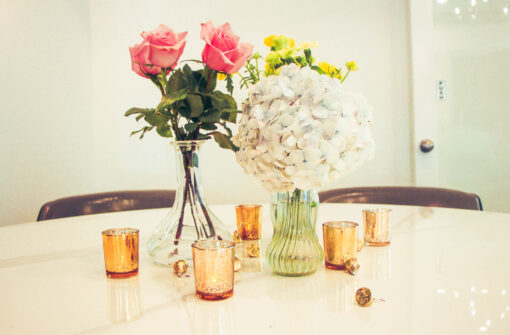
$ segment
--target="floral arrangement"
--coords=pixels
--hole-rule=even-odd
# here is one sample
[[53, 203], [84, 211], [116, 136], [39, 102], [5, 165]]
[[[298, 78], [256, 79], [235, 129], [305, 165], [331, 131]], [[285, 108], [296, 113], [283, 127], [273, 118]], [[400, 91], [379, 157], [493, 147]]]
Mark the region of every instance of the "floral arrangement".
[[[202, 53], [202, 61], [190, 60], [201, 65], [202, 69], [194, 70], [187, 64], [178, 69], [178, 62], [183, 52], [186, 42], [187, 32], [176, 33], [164, 25], [159, 25], [154, 31], [142, 32], [142, 42], [129, 48], [132, 62], [132, 70], [140, 76], [151, 80], [162, 94], [161, 102], [154, 108], [131, 108], [124, 115], [136, 115], [137, 122], [142, 119], [149, 124], [132, 133], [132, 135], [139, 133], [142, 139], [147, 131], [155, 129], [161, 137], [174, 137], [179, 141], [208, 139], [212, 137], [223, 148], [237, 150], [231, 140], [232, 132], [227, 123], [235, 123], [239, 112], [232, 96], [233, 88], [231, 74], [238, 72], [252, 54], [253, 46], [247, 43], [239, 43], [239, 37], [235, 35], [228, 22], [216, 28], [210, 21], [202, 25], [201, 38], [206, 44]], [[218, 73], [225, 75], [228, 81], [227, 88], [230, 94], [215, 90]]]
[[264, 42], [272, 49], [265, 59], [266, 65], [262, 78], [258, 69], [258, 60], [262, 57], [257, 53], [246, 63], [242, 84], [249, 87], [248, 98], [243, 107], [243, 111], [238, 130], [232, 142], [240, 149], [236, 153], [237, 160], [246, 173], [255, 175], [265, 188], [270, 192], [293, 191], [297, 189], [307, 190], [321, 187], [353, 170], [373, 155], [374, 144], [370, 129], [372, 122], [372, 109], [361, 95], [349, 93], [341, 88], [341, 84], [350, 72], [359, 69], [355, 62], [346, 62], [347, 74], [343, 74], [341, 69], [324, 62], [316, 65], [310, 49], [315, 45], [308, 43], [297, 47], [291, 38], [270, 36]]

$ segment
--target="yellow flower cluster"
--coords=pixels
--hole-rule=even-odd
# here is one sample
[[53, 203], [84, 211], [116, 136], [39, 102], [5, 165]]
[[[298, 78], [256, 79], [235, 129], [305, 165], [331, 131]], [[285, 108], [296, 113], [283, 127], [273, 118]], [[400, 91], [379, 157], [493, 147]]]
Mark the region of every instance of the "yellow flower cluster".
[[341, 67], [338, 68], [326, 62], [321, 62], [314, 66], [316, 60], [312, 57], [310, 49], [318, 47], [318, 43], [314, 42], [303, 42], [296, 46], [295, 40], [282, 35], [272, 35], [266, 37], [264, 40], [264, 44], [270, 48], [271, 50], [265, 59], [265, 70], [264, 75], [267, 76], [279, 73], [279, 68], [284, 65], [294, 63], [301, 67], [305, 66], [309, 66], [320, 73], [323, 73], [333, 78], [337, 78], [343, 82], [350, 72], [358, 70], [358, 66], [356, 62], [352, 61], [345, 63], [348, 72], [344, 75]]
[[[342, 71], [342, 67], [337, 67], [326, 62], [321, 62], [317, 64], [315, 59], [312, 55], [311, 49], [318, 47], [318, 43], [305, 41], [297, 45], [293, 38], [289, 38], [283, 35], [271, 35], [264, 38], [264, 44], [271, 49], [264, 59], [259, 53], [255, 53], [247, 62], [244, 67], [244, 74], [238, 73], [241, 78], [241, 87], [248, 87], [259, 81], [261, 73], [266, 77], [279, 74], [283, 65], [295, 64], [300, 67], [308, 67], [321, 74], [325, 74], [333, 78], [337, 78], [341, 83], [346, 79], [350, 72], [359, 70], [356, 61], [350, 61], [344, 64], [347, 70], [344, 76]], [[265, 69], [263, 72], [259, 68], [258, 60], [262, 58], [265, 60]], [[225, 75], [218, 72], [218, 80], [225, 80]]]

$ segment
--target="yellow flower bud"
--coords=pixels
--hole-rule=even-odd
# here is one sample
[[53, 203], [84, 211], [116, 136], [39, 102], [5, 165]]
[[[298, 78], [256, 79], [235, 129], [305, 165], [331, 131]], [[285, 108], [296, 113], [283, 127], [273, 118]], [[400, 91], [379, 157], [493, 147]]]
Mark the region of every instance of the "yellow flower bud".
[[266, 57], [266, 63], [273, 65], [279, 63], [280, 61], [280, 57], [278, 53], [274, 52], [270, 52]]
[[290, 38], [290, 46], [291, 48], [295, 47], [295, 40], [292, 38]]
[[283, 49], [278, 51], [277, 53], [280, 57], [285, 59], [293, 56], [294, 52], [294, 49], [290, 48], [285, 48]]
[[332, 65], [326, 62], [322, 62], [318, 63], [319, 68], [326, 74], [330, 75], [331, 74], [335, 72], [336, 68]]
[[217, 77], [217, 79], [221, 81], [221, 80], [225, 80], [227, 76], [227, 74], [220, 72], [218, 72]]
[[269, 47], [275, 46], [274, 45], [274, 39], [276, 36], [274, 35], [273, 35], [266, 37], [264, 40], [264, 44]]
[[276, 37], [273, 40], [273, 46], [275, 50], [279, 50], [287, 48], [290, 46], [290, 39], [283, 35], [281, 35]]
[[350, 71], [357, 71], [359, 68], [356, 62], [354, 61], [350, 61], [345, 63], [346, 68]]

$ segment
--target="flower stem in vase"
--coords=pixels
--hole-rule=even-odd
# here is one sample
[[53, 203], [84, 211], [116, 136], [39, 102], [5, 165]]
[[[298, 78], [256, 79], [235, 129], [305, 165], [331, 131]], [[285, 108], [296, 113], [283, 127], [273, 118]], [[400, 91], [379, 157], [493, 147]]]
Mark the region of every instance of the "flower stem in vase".
[[176, 200], [172, 208], [152, 235], [148, 243], [148, 250], [152, 257], [159, 263], [172, 265], [174, 260], [183, 259], [191, 260], [191, 244], [199, 240], [212, 239], [224, 239], [230, 235], [224, 225], [211, 211], [203, 195], [199, 171], [199, 149], [203, 141], [178, 141], [173, 143], [176, 152], [177, 174]]

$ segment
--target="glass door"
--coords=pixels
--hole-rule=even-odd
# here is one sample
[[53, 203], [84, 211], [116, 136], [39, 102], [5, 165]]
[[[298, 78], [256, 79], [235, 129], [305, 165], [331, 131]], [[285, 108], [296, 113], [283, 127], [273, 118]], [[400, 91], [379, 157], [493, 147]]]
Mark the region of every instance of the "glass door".
[[416, 185], [421, 186], [433, 186], [456, 189], [477, 194], [481, 197], [485, 210], [510, 212], [510, 0], [410, 0], [411, 21], [413, 73], [414, 127]]

